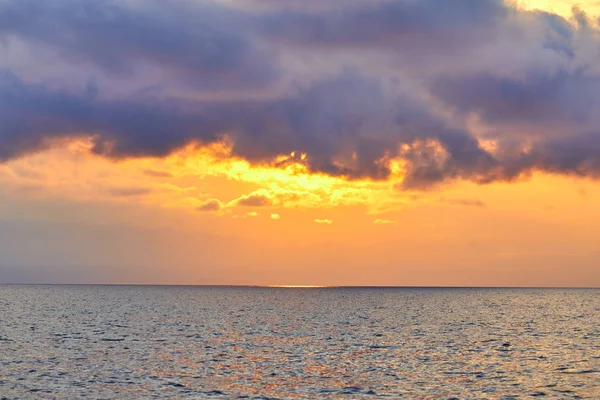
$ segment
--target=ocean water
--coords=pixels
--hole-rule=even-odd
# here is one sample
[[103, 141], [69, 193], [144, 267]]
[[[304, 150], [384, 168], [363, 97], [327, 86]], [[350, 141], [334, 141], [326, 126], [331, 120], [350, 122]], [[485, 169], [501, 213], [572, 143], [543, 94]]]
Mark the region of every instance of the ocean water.
[[58, 399], [219, 398], [346, 399], [369, 398], [450, 399], [579, 398], [600, 399], [600, 290], [440, 289], [385, 289], [353, 288], [307, 289], [190, 287], [89, 286], [0, 286], [0, 399]]

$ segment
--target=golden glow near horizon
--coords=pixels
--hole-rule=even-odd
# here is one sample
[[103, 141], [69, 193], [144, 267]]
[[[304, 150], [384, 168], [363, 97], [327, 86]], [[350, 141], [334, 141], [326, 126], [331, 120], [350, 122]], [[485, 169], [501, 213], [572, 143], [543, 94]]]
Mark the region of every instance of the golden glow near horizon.
[[[233, 157], [229, 146], [222, 144], [201, 148], [189, 146], [163, 159], [147, 158], [113, 161], [91, 154], [92, 144], [90, 140], [82, 139], [68, 142], [61, 142], [47, 150], [12, 161], [0, 167], [0, 181], [17, 191], [64, 197], [80, 200], [105, 198], [114, 201], [130, 201], [134, 199], [142, 203], [195, 210], [201, 208], [224, 215], [233, 209], [266, 206], [293, 208], [331, 208], [339, 206], [364, 206], [375, 213], [401, 207], [409, 202], [408, 195], [393, 188], [403, 180], [400, 161], [390, 160], [395, 166], [395, 174], [387, 181], [377, 182], [366, 179], [351, 181], [318, 173], [310, 173], [305, 165], [292, 161], [282, 168], [264, 164], [252, 165], [247, 161]], [[205, 192], [203, 188], [215, 181], [219, 182], [211, 192]], [[255, 211], [247, 210], [244, 214], [249, 217], [256, 216]], [[279, 164], [286, 160], [284, 156], [274, 161]], [[326, 219], [320, 219], [319, 223], [332, 223]], [[272, 219], [279, 218], [273, 213]]]
[[331, 288], [331, 286], [313, 285], [266, 285], [263, 287], [276, 288], [297, 289], [310, 289], [327, 288]]
[[[216, 215], [243, 218], [259, 217], [265, 209], [272, 220], [281, 218], [279, 210], [323, 210], [310, 219], [319, 225], [331, 225], [334, 221], [327, 212], [340, 207], [362, 207], [366, 214], [377, 215], [400, 211], [418, 204], [436, 204], [472, 206], [482, 206], [495, 199], [479, 200], [480, 194], [495, 192], [500, 188], [534, 193], [540, 189], [540, 182], [571, 182], [571, 178], [536, 173], [532, 183], [522, 185], [500, 182], [482, 186], [466, 182], [457, 182], [424, 191], [409, 191], [398, 189], [403, 180], [402, 159], [385, 160], [392, 166], [393, 173], [388, 181], [352, 180], [309, 172], [304, 164], [292, 162], [281, 168], [266, 164], [254, 165], [244, 160], [231, 156], [231, 147], [223, 143], [201, 148], [189, 146], [164, 158], [142, 158], [114, 161], [92, 154], [92, 142], [87, 139], [60, 141], [46, 150], [16, 159], [0, 166], [0, 181], [6, 194], [34, 198], [56, 198], [77, 201], [109, 201], [119, 203], [136, 203], [178, 209], [195, 213], [202, 211]], [[370, 220], [376, 225], [395, 225], [397, 220], [376, 216]], [[284, 156], [275, 161], [280, 165]]]
[[[39, 218], [85, 226], [138, 226], [146, 230], [162, 229], [150, 258], [145, 261], [139, 252], [110, 263], [133, 261], [144, 266], [143, 271], [128, 265], [127, 274], [117, 282], [147, 283], [274, 284], [282, 281], [300, 285], [514, 285], [585, 286], [587, 282], [600, 282], [600, 273], [596, 265], [600, 219], [600, 186], [597, 181], [538, 173], [520, 182], [480, 185], [459, 181], [423, 192], [405, 192], [394, 187], [403, 178], [398, 172], [389, 182], [351, 181], [307, 172], [301, 164], [278, 169], [267, 165], [253, 165], [230, 156], [225, 145], [197, 149], [190, 146], [162, 159], [149, 158], [114, 161], [91, 154], [91, 143], [85, 139], [58, 143], [46, 150], [0, 165], [0, 183], [4, 201], [32, 205], [20, 211], [25, 218]], [[75, 206], [89, 204], [94, 213], [50, 212], [56, 201]], [[211, 244], [199, 252], [196, 248], [206, 240]], [[222, 272], [210, 272], [211, 265], [219, 266]], [[91, 250], [89, 257], [100, 257]], [[17, 217], [9, 208], [5, 213]]]

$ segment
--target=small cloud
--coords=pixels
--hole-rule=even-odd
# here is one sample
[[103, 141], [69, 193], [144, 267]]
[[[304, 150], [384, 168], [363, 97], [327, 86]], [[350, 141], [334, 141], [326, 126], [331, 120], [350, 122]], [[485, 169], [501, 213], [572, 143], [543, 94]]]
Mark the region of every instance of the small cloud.
[[328, 219], [314, 219], [314, 223], [315, 222], [318, 224], [332, 224], [333, 222], [332, 220]]
[[273, 204], [273, 200], [265, 195], [251, 194], [252, 195], [243, 196], [239, 198], [236, 202], [238, 205], [250, 207], [261, 207], [270, 206]]
[[211, 199], [195, 209], [199, 210], [197, 211], [213, 211], [211, 212], [219, 211], [222, 207], [222, 205], [220, 201], [216, 199]]
[[145, 175], [158, 178], [172, 178], [173, 176], [174, 175], [169, 172], [166, 171], [154, 170], [147, 169], [143, 171]]
[[37, 180], [41, 180], [45, 178], [45, 177], [42, 171], [36, 170], [27, 166], [18, 166], [11, 169], [13, 173], [19, 177], [20, 178], [27, 178]]
[[396, 224], [396, 221], [384, 219], [376, 219], [372, 222], [375, 224], [385, 225], [389, 225]]
[[442, 198], [440, 202], [451, 205], [466, 206], [482, 207], [486, 207], [486, 204], [480, 200], [476, 199], [446, 199]]
[[259, 215], [257, 212], [250, 212], [246, 214], [247, 216], [251, 217], [255, 217]]
[[117, 188], [109, 188], [109, 192], [112, 196], [119, 197], [129, 197], [143, 195], [150, 193], [153, 189], [146, 187], [121, 187]]
[[278, 220], [280, 219], [280, 215], [275, 213], [274, 213], [270, 215], [270, 218], [274, 220]]

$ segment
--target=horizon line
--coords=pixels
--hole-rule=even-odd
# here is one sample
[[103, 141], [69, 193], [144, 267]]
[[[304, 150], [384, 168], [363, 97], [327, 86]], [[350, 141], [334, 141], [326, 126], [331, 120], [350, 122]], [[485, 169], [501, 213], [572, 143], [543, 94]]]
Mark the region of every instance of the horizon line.
[[0, 286], [111, 286], [124, 287], [128, 286], [141, 287], [187, 287], [210, 288], [252, 288], [275, 289], [570, 289], [595, 290], [600, 289], [600, 287], [587, 286], [471, 286], [449, 285], [302, 285], [280, 284], [256, 285], [258, 284], [161, 284], [139, 283], [32, 283], [12, 282], [8, 283], [0, 282]]

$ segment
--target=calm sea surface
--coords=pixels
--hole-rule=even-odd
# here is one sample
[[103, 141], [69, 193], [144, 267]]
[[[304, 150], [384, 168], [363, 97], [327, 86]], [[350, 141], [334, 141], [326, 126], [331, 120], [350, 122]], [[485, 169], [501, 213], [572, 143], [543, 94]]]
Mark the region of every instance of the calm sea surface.
[[182, 398], [329, 398], [504, 399], [539, 397], [600, 399], [600, 290], [438, 289], [311, 289], [93, 286], [0, 286], [0, 399], [73, 399], [86, 396], [93, 399]]

